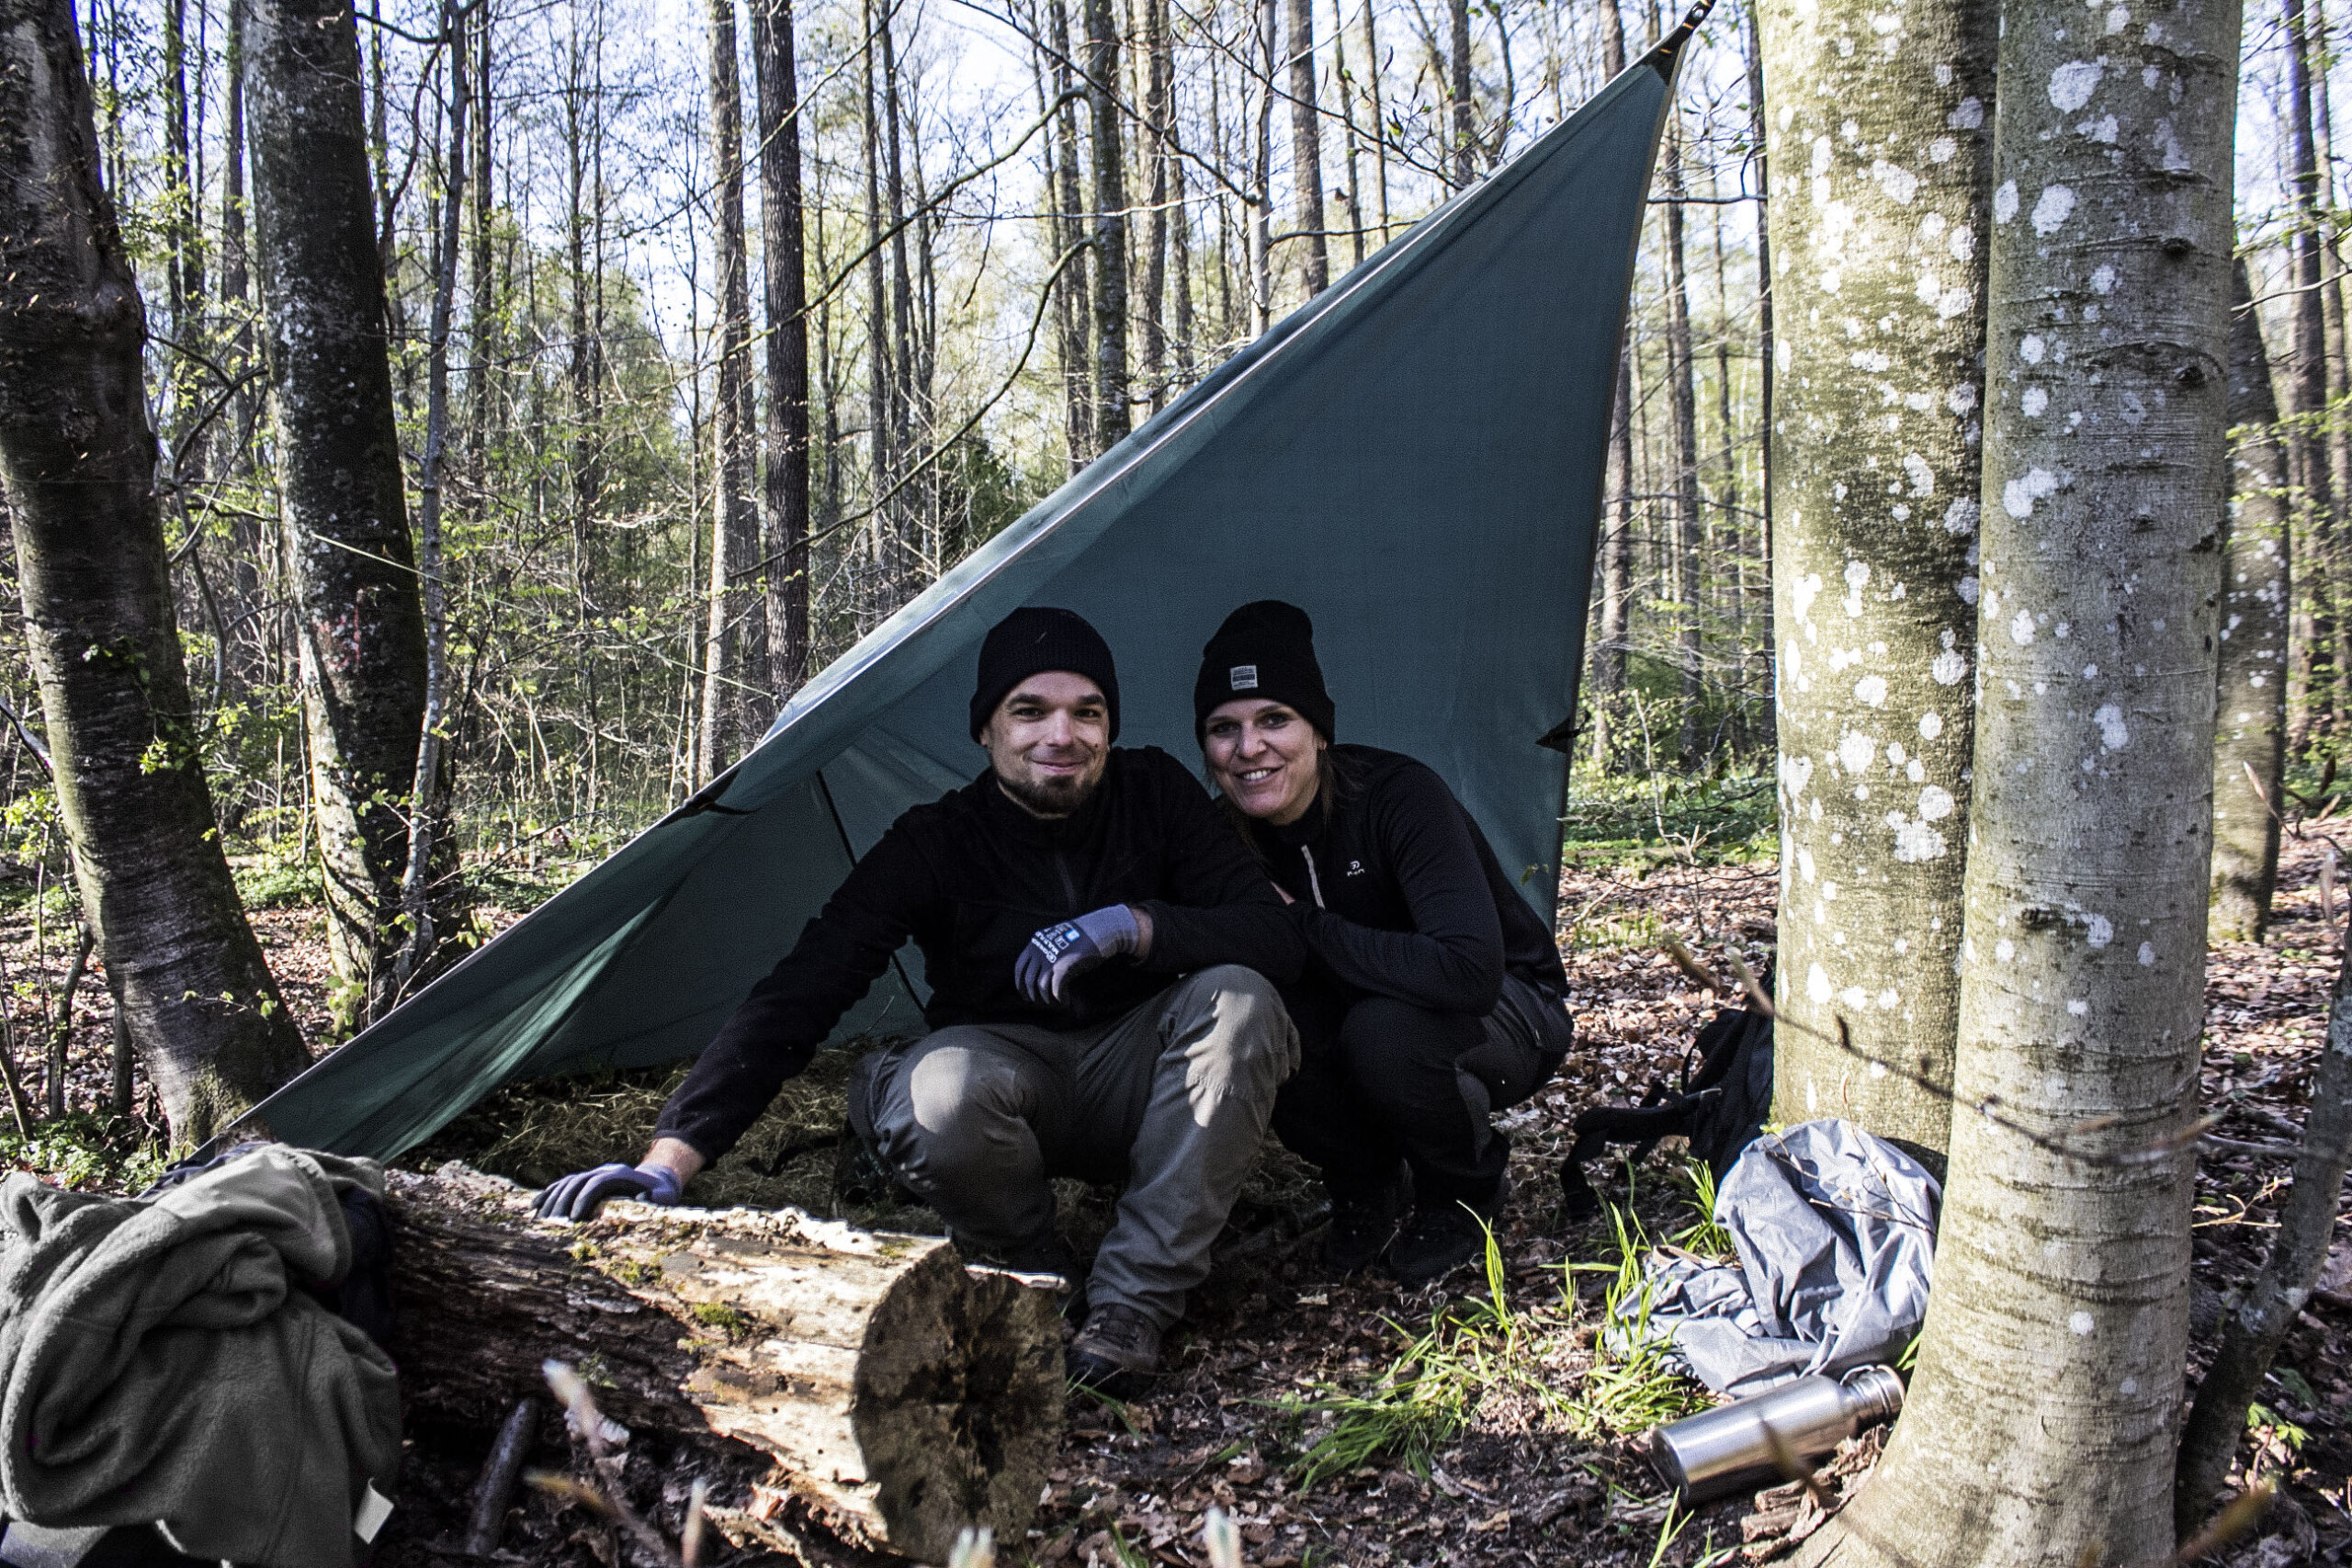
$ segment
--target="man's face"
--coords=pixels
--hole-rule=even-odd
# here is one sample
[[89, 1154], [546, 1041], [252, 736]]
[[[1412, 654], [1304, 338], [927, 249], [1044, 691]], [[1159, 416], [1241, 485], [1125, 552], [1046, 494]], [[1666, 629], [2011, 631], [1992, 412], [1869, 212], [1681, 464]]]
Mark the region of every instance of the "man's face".
[[1093, 681], [1069, 671], [1046, 671], [1023, 680], [998, 705], [980, 735], [1000, 785], [1017, 803], [1040, 818], [1066, 817], [1081, 807], [1098, 784], [1105, 769], [1110, 741], [1110, 714], [1107, 700]]

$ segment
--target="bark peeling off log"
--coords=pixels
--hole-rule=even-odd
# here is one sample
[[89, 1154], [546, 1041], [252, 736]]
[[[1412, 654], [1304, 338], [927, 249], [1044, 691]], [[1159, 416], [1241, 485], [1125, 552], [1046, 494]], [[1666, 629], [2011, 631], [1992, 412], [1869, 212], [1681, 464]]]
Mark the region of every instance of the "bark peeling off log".
[[750, 1452], [772, 1465], [751, 1513], [768, 1517], [784, 1493], [851, 1545], [944, 1561], [960, 1529], [987, 1525], [1002, 1540], [1019, 1540], [1035, 1508], [1060, 1431], [1063, 1388], [1053, 1295], [1013, 1276], [967, 1268], [945, 1240], [867, 1233], [792, 1211], [674, 1210], [616, 1203], [584, 1226], [535, 1221], [523, 1189], [454, 1164], [430, 1177], [393, 1173], [390, 1197], [401, 1224], [401, 1326], [396, 1346], [411, 1415], [493, 1427], [550, 1356], [571, 1361], [590, 1381], [605, 1413], [627, 1426], [684, 1438], [736, 1470]]

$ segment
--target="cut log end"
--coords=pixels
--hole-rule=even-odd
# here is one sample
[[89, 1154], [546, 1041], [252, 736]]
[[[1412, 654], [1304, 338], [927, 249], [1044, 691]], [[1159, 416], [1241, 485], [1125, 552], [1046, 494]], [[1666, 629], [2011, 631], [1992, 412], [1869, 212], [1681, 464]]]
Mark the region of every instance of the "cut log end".
[[984, 1527], [1017, 1541], [1034, 1512], [1061, 1428], [1063, 1389], [1058, 1326], [1052, 1293], [1016, 1276], [967, 1267], [945, 1240], [862, 1232], [791, 1211], [691, 1211], [616, 1202], [587, 1225], [537, 1221], [521, 1189], [457, 1166], [426, 1177], [395, 1175], [391, 1198], [404, 1225], [401, 1368], [412, 1410], [438, 1418], [494, 1426], [549, 1356], [578, 1365], [615, 1420], [719, 1449], [734, 1472], [747, 1451], [765, 1459], [767, 1473], [749, 1488], [743, 1517], [773, 1518], [787, 1495], [846, 1543], [933, 1562], [944, 1562], [961, 1529]]

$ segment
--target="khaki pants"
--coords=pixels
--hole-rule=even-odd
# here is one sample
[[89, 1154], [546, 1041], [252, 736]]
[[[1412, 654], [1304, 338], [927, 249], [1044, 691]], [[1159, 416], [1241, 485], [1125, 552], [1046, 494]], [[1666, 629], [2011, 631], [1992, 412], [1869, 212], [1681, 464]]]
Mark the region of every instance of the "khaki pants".
[[1298, 1038], [1272, 985], [1250, 969], [1227, 964], [1193, 974], [1121, 1018], [1069, 1031], [1023, 1024], [953, 1026], [861, 1060], [852, 1084], [853, 1113], [888, 1168], [940, 1213], [967, 1252], [1017, 1262], [1050, 1249], [1056, 1213], [1049, 1179], [1059, 1175], [1125, 1183], [1115, 1222], [1098, 1252], [1090, 1281], [1090, 1305], [1118, 1303], [1142, 1311], [1163, 1329], [1182, 1316], [1186, 1292], [1205, 1276], [1213, 1246], [1262, 1143], [1278, 1089], [1299, 1064]]

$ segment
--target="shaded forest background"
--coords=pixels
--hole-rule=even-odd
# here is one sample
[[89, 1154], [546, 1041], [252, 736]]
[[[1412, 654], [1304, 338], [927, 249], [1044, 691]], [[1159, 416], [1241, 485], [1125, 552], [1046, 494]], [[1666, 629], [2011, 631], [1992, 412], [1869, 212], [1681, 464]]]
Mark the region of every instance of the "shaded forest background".
[[[461, 950], [661, 816], [751, 746], [794, 687], [1257, 333], [1569, 112], [1676, 19], [1655, 6], [1409, 0], [860, 0], [859, 4], [366, 0], [361, 67], [411, 519], [435, 512], [445, 601], [441, 767], [467, 924], [440, 937]], [[1751, 17], [1725, 0], [1695, 41], [1661, 161], [1634, 294], [1592, 601], [1576, 820], [1623, 807], [1745, 836], [1771, 796], [1770, 526], [1764, 446], [1773, 348], [1757, 213], [1769, 193]], [[149, 308], [148, 373], [178, 616], [218, 824], [249, 907], [313, 902], [322, 881], [255, 276], [240, 22], [227, 0], [101, 0], [83, 12], [102, 156]], [[2352, 486], [2331, 17], [2313, 6], [2298, 72], [2284, 12], [2248, 17], [2239, 152], [2240, 236], [2278, 371], [2298, 532], [2292, 736], [2297, 768], [2324, 769], [2346, 737], [2338, 515]], [[71, 953], [80, 918], [53, 794], [23, 723], [0, 737], [0, 874], [30, 903], [36, 947]], [[348, 976], [329, 982], [313, 1046], [347, 1032], [397, 997]], [[39, 712], [10, 583], [0, 674], [10, 720]], [[43, 963], [6, 998], [14, 1030], [48, 1030], [61, 1011]], [[2315, 254], [2324, 314], [2320, 341], [2293, 321], [2298, 260]], [[805, 323], [806, 433], [779, 345]], [[58, 1111], [70, 1103], [61, 1054], [26, 1069]], [[2306, 98], [2316, 138], [2301, 170], [2291, 97]], [[1432, 548], [1476, 518], [1431, 518]]]

